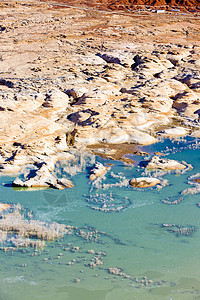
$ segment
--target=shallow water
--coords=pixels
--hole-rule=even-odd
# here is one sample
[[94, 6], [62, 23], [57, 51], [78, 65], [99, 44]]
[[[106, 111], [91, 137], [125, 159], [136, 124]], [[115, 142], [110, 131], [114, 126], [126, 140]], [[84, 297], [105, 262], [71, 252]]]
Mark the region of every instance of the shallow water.
[[[164, 199], [174, 200], [180, 198], [180, 193], [185, 189], [191, 187], [187, 182], [188, 177], [199, 172], [200, 162], [200, 156], [199, 143], [188, 139], [179, 143], [167, 140], [161, 143], [142, 148], [148, 152], [162, 151], [169, 158], [187, 162], [192, 165], [193, 169], [182, 175], [168, 174], [162, 177], [170, 182], [160, 190], [153, 188], [141, 190], [126, 186], [103, 189], [100, 184], [98, 189], [89, 183], [88, 174], [89, 158], [83, 173], [78, 173], [71, 178], [76, 187], [71, 189], [60, 191], [50, 189], [30, 192], [13, 190], [9, 185], [14, 178], [6, 177], [0, 177], [0, 202], [7, 203], [21, 204], [24, 208], [33, 212], [35, 219], [51, 222], [54, 221], [75, 226], [85, 231], [91, 231], [93, 226], [98, 232], [98, 237], [96, 241], [87, 241], [76, 235], [67, 235], [57, 242], [49, 242], [43, 251], [25, 250], [21, 249], [15, 253], [0, 251], [0, 287], [1, 291], [0, 299], [6, 300], [31, 299], [68, 299], [72, 300], [83, 299], [109, 299], [200, 299], [200, 208], [195, 204], [199, 202], [200, 195], [184, 195], [182, 201], [176, 205], [167, 205], [160, 201]], [[116, 175], [120, 173], [128, 179], [141, 175], [144, 170], [136, 167], [125, 166], [120, 162], [112, 161], [113, 165], [101, 183], [114, 183], [123, 179], [113, 178], [111, 171]], [[195, 228], [191, 235], [178, 235], [161, 226], [163, 223]], [[92, 249], [96, 252], [104, 252], [105, 256], [101, 254], [103, 264], [94, 268], [87, 266], [96, 255], [86, 252]], [[123, 207], [120, 212], [104, 212], [91, 209], [95, 201], [95, 207], [101, 207], [104, 200], [110, 208]], [[116, 276], [107, 270], [111, 267], [119, 268], [131, 278]], [[132, 156], [136, 161], [143, 160], [143, 157]], [[57, 170], [65, 173], [64, 168], [58, 165]], [[95, 157], [99, 161], [105, 163], [112, 162]], [[72, 252], [73, 247], [80, 247], [80, 251]], [[68, 265], [68, 261], [74, 264]], [[91, 196], [89, 202], [86, 200]]]

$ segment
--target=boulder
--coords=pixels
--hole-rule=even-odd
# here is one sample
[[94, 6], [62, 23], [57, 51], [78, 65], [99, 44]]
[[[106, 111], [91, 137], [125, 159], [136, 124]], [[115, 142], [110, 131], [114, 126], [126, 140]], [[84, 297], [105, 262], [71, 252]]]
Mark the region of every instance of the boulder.
[[88, 92], [88, 89], [84, 87], [75, 87], [66, 91], [68, 95], [74, 98], [75, 99], [76, 99], [80, 98], [84, 96], [84, 94]]
[[114, 56], [115, 55], [109, 54], [105, 54], [107, 53], [102, 54], [98, 53], [97, 55], [107, 62], [108, 63], [112, 63], [121, 64], [121, 62], [119, 58]]
[[45, 99], [42, 105], [43, 107], [48, 108], [53, 108], [57, 110], [63, 110], [67, 108], [69, 103], [69, 99], [68, 95], [63, 92], [59, 90], [54, 88], [53, 90], [48, 92], [46, 95]]
[[91, 168], [90, 173], [90, 177], [89, 177], [91, 181], [95, 180], [95, 179], [104, 174], [105, 174], [108, 168], [108, 167], [105, 166], [99, 162], [98, 162]]
[[154, 170], [158, 169], [163, 170], [181, 170], [186, 168], [186, 166], [185, 165], [178, 162], [174, 160], [167, 159], [161, 158], [158, 157], [160, 156], [153, 156], [151, 160], [149, 161], [144, 162], [140, 165], [142, 165], [146, 167], [146, 169]]
[[66, 188], [73, 187], [73, 185], [71, 181], [65, 178], [58, 178], [52, 174], [51, 173], [48, 167], [44, 164], [39, 169], [35, 171], [31, 170], [30, 172], [24, 180], [19, 179], [21, 178], [17, 178], [13, 181], [12, 186], [17, 187], [28, 187], [26, 188], [33, 187], [42, 187], [46, 188], [51, 187], [57, 189], [62, 189]]
[[13, 174], [17, 173], [21, 171], [21, 167], [17, 165], [13, 164], [15, 165], [11, 164], [6, 163], [2, 164], [0, 166], [0, 172], [2, 173], [9, 174]]
[[11, 206], [11, 204], [6, 204], [0, 203], [0, 212], [1, 212], [10, 208]]
[[160, 180], [156, 178], [146, 177], [141, 177], [139, 178], [134, 178], [130, 180], [129, 184], [133, 187], [139, 188], [143, 188], [152, 187], [160, 183], [161, 182]]
[[142, 145], [147, 145], [155, 143], [158, 141], [157, 139], [150, 135], [141, 131], [135, 130], [131, 130], [133, 131], [129, 132], [130, 138], [129, 136], [129, 141], [130, 143], [134, 143]]

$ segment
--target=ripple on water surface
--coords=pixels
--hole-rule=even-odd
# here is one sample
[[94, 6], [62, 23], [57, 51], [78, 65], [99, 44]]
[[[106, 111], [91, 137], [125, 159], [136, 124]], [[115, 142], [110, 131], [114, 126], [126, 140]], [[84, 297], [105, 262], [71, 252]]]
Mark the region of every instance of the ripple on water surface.
[[[120, 162], [114, 162], [110, 170], [96, 184], [89, 182], [88, 174], [88, 167], [94, 162], [94, 158], [89, 157], [77, 159], [76, 164], [70, 166], [58, 164], [57, 171], [66, 175], [69, 166], [71, 171], [70, 177], [75, 185], [73, 189], [58, 191], [54, 190], [32, 191], [15, 191], [9, 186], [13, 178], [1, 177], [1, 202], [5, 203], [20, 204], [26, 213], [31, 212], [33, 219], [48, 223], [55, 222], [66, 225], [67, 231], [65, 235], [53, 241], [47, 241], [44, 248], [19, 247], [12, 251], [5, 251], [6, 243], [2, 245], [0, 256], [1, 269], [0, 284], [2, 299], [28, 299], [47, 299], [128, 299], [195, 299], [200, 297], [200, 265], [199, 261], [200, 247], [199, 219], [200, 210], [198, 205], [199, 199], [198, 194], [180, 194], [191, 186], [189, 182], [193, 175], [199, 173], [200, 161], [199, 142], [190, 139], [173, 142], [167, 140], [161, 143], [145, 147], [145, 151], [152, 154], [157, 151], [161, 152], [168, 158], [186, 162], [194, 167], [183, 174], [168, 173], [163, 175], [169, 184], [159, 189], [155, 187], [144, 189], [132, 188], [126, 182], [135, 177], [141, 177], [144, 169], [135, 167], [125, 166]], [[112, 162], [95, 157], [102, 163], [108, 163]]]

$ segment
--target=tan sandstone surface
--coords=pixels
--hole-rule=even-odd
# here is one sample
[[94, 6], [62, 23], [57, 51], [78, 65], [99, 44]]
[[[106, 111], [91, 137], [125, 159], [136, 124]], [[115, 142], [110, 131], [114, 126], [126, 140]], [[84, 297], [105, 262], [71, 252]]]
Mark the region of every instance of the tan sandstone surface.
[[[145, 145], [157, 142], [160, 137], [183, 136], [189, 134], [196, 136], [200, 135], [199, 121], [200, 109], [200, 24], [199, 14], [167, 12], [158, 14], [149, 11], [137, 12], [102, 11], [84, 7], [56, 6], [53, 2], [23, 1], [1, 1], [0, 6], [0, 134], [0, 171], [6, 173], [18, 173], [24, 165], [45, 163], [47, 173], [53, 170], [55, 163], [61, 156], [70, 159], [69, 148], [73, 147], [91, 150], [96, 145], [114, 145], [123, 144]], [[115, 152], [117, 148], [107, 149], [109, 158]], [[105, 146], [101, 146], [103, 150], [105, 155]]]
[[138, 178], [134, 178], [130, 180], [129, 184], [133, 187], [139, 188], [143, 188], [152, 187], [160, 183], [161, 182], [160, 180], [156, 178], [146, 177], [140, 177]]

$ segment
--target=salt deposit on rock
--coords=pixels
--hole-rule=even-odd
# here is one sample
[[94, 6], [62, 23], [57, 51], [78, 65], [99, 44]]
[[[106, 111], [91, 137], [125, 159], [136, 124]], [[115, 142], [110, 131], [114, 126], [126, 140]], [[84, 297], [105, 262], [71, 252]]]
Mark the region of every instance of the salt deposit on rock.
[[2, 173], [9, 174], [13, 174], [18, 173], [21, 169], [21, 167], [17, 165], [9, 164], [3, 163], [5, 164], [1, 164], [0, 167], [0, 172]]
[[48, 92], [45, 96], [44, 102], [43, 102], [42, 106], [46, 108], [54, 108], [56, 110], [65, 110], [68, 106], [69, 102], [69, 98], [66, 94], [62, 92], [57, 89], [54, 88], [52, 91]]
[[0, 212], [1, 212], [10, 208], [11, 206], [11, 204], [6, 204], [0, 203]]
[[162, 182], [160, 180], [156, 178], [146, 177], [140, 177], [138, 178], [134, 178], [130, 180], [129, 184], [133, 187], [139, 188], [143, 188], [152, 187]]
[[146, 145], [156, 143], [158, 140], [152, 136], [146, 133], [140, 131], [134, 130], [133, 129], [131, 133], [130, 131], [130, 135], [129, 142], [131, 142], [137, 144]]
[[[195, 33], [199, 25], [194, 14], [192, 23], [180, 14], [178, 28], [174, 21], [174, 15], [167, 12], [167, 16], [156, 15], [150, 11], [146, 11], [148, 18], [142, 21], [144, 26], [141, 25], [141, 17], [134, 13], [134, 23], [128, 14], [114, 14], [105, 11], [101, 14], [89, 15], [86, 10], [81, 10], [82, 21], [80, 23], [80, 9], [65, 7], [65, 11], [47, 3], [40, 3], [33, 0], [30, 4], [10, 1], [6, 5], [0, 4], [3, 17], [0, 27], [7, 29], [1, 30], [0, 61], [1, 74], [0, 85], [0, 109], [1, 113], [0, 126], [0, 153], [1, 173], [18, 172], [23, 165], [32, 164], [38, 161], [38, 155], [58, 157], [58, 153], [68, 151], [70, 147], [82, 148], [86, 145], [102, 143], [133, 143], [145, 145], [157, 142], [156, 133], [164, 131], [170, 138], [178, 135], [200, 130], [199, 125], [199, 41]], [[189, 28], [190, 36], [184, 37], [183, 32]], [[15, 10], [14, 20], [10, 12], [10, 6]], [[152, 31], [152, 20], [155, 24]]]
[[17, 178], [13, 181], [12, 185], [15, 187], [45, 187], [43, 188], [51, 187], [57, 189], [71, 188], [73, 185], [71, 181], [65, 178], [58, 178], [56, 177], [50, 172], [48, 167], [44, 164], [37, 170], [35, 172], [31, 170], [30, 172], [24, 180], [19, 179], [21, 178]]
[[84, 87], [79, 87], [81, 88], [75, 87], [69, 90], [67, 90], [67, 94], [70, 96], [71, 96], [75, 99], [77, 99], [83, 97], [85, 94], [86, 93], [88, 92], [88, 89]]
[[160, 135], [170, 138], [182, 136], [188, 135], [189, 134], [189, 130], [185, 128], [181, 127], [173, 127], [175, 128], [166, 129], [162, 131], [157, 132], [158, 135]]
[[144, 163], [145, 167], [150, 170], [154, 170], [158, 169], [163, 170], [182, 170], [186, 168], [186, 166], [185, 165], [174, 160], [160, 158], [157, 156], [153, 156], [151, 160]]
[[98, 162], [91, 168], [90, 173], [90, 177], [89, 177], [91, 181], [95, 180], [95, 179], [104, 174], [105, 174], [108, 168], [109, 167], [106, 167], [100, 163]]
[[[20, 205], [16, 205], [12, 207], [12, 212], [6, 213], [3, 214], [0, 219], [0, 241], [6, 243], [12, 247], [17, 247], [15, 248], [23, 247], [27, 248], [28, 247], [33, 247], [37, 249], [42, 249], [46, 245], [45, 241], [53, 241], [62, 237], [67, 233], [66, 227], [64, 224], [52, 223], [48, 223], [37, 220], [31, 219], [26, 217], [22, 211]], [[5, 205], [10, 206], [6, 204]]]

